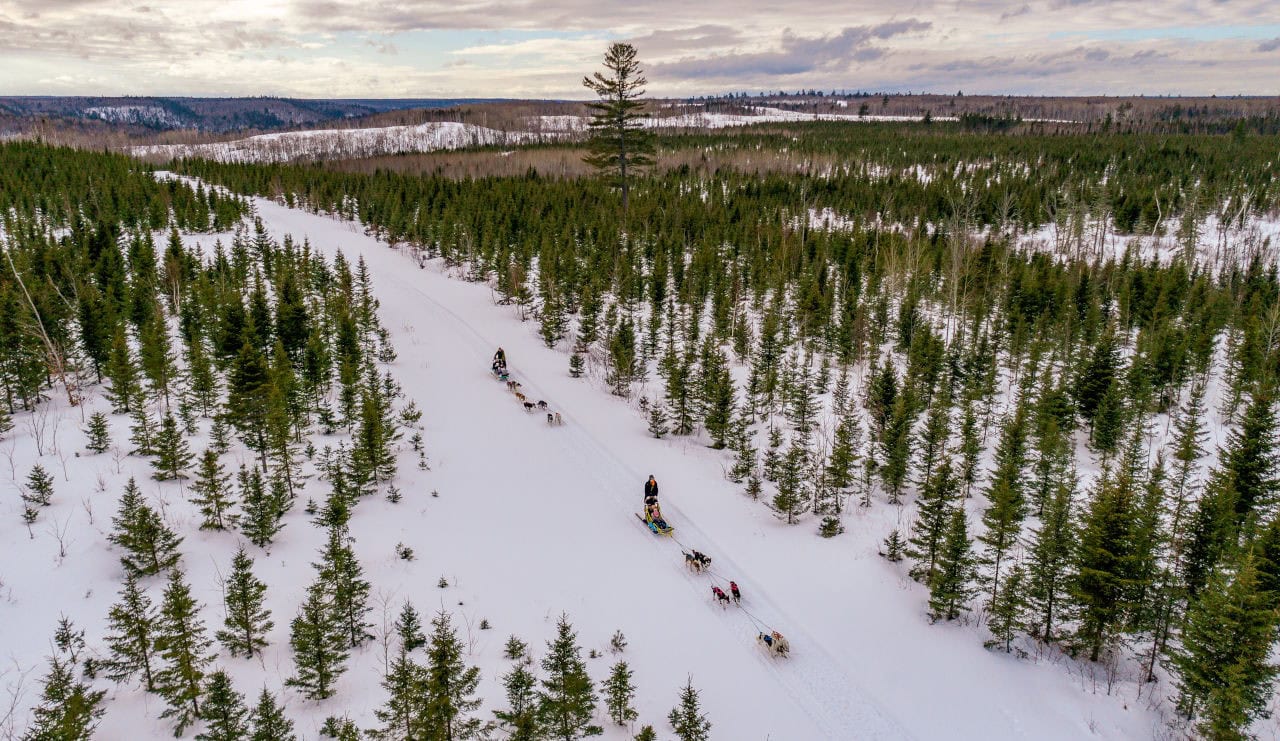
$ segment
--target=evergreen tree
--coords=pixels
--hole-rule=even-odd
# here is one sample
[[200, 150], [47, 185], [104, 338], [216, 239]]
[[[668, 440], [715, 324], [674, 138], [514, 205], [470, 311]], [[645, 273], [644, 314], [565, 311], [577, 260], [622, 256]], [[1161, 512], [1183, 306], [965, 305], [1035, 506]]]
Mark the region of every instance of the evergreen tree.
[[220, 462], [218, 452], [211, 448], [205, 450], [201, 457], [196, 480], [193, 485], [194, 496], [191, 501], [199, 507], [204, 517], [200, 529], [209, 529], [222, 530], [235, 523], [235, 517], [227, 511], [231, 508], [229, 485], [230, 477], [226, 475]]
[[98, 454], [106, 452], [110, 445], [110, 434], [106, 415], [101, 412], [95, 412], [90, 418], [86, 434], [88, 438], [86, 449], [93, 453]]
[[184, 471], [192, 464], [192, 457], [188, 445], [176, 420], [171, 413], [166, 413], [159, 432], [156, 437], [154, 450], [157, 457], [151, 462], [155, 472], [152, 477], [158, 480], [168, 480], [187, 477]]
[[28, 504], [46, 507], [51, 505], [53, 492], [53, 477], [38, 463], [32, 467], [27, 477], [25, 491], [22, 497]]
[[996, 453], [996, 468], [987, 496], [989, 505], [981, 517], [986, 530], [977, 538], [985, 547], [982, 554], [982, 563], [991, 569], [984, 579], [989, 586], [989, 603], [994, 601], [998, 592], [1001, 567], [1017, 541], [1027, 509], [1023, 489], [1023, 471], [1025, 464], [1026, 420], [1025, 407], [1020, 401], [1014, 413], [1005, 424]]
[[945, 541], [947, 530], [951, 522], [951, 512], [954, 506], [953, 501], [957, 498], [959, 482], [954, 477], [950, 460], [944, 458], [941, 464], [937, 466], [917, 497], [918, 514], [909, 541], [910, 548], [905, 553], [916, 561], [909, 573], [916, 580], [926, 584], [931, 583], [936, 575], [939, 554]]
[[861, 443], [861, 428], [857, 417], [852, 413], [842, 415], [835, 431], [833, 443], [827, 461], [825, 472], [828, 485], [837, 491], [845, 490], [852, 485], [854, 467], [858, 460], [857, 450]]
[[1077, 534], [1073, 523], [1072, 504], [1075, 487], [1075, 476], [1070, 476], [1055, 487], [1052, 495], [1047, 499], [1039, 528], [1033, 532], [1029, 553], [1027, 591], [1027, 598], [1038, 637], [1046, 642], [1054, 639], [1054, 627], [1066, 613], [1069, 582]]
[[156, 445], [158, 433], [147, 402], [144, 397], [140, 397], [134, 404], [132, 412], [133, 423], [130, 428], [131, 435], [130, 442], [135, 446], [132, 453], [143, 456], [150, 456], [156, 454]]
[[263, 604], [267, 586], [252, 573], [253, 561], [241, 546], [233, 558], [231, 574], [224, 585], [226, 615], [223, 630], [217, 631], [216, 637], [230, 652], [233, 657], [242, 653], [248, 658], [261, 651], [267, 644], [266, 636], [275, 625], [270, 619], [270, 612]]
[[348, 541], [349, 537], [345, 528], [332, 527], [320, 563], [314, 565], [321, 581], [329, 588], [330, 601], [336, 622], [344, 632], [349, 647], [354, 648], [373, 638], [370, 625], [365, 619], [371, 608], [368, 603], [371, 589], [369, 582], [364, 579], [362, 569]]
[[966, 516], [963, 507], [955, 507], [952, 512], [943, 547], [938, 556], [935, 577], [929, 584], [930, 592], [929, 604], [930, 618], [935, 621], [940, 619], [954, 620], [967, 608], [967, 603], [973, 592], [974, 562], [967, 530]]
[[576, 636], [565, 615], [557, 623], [557, 638], [548, 642], [548, 652], [541, 663], [545, 674], [538, 697], [537, 717], [541, 728], [548, 738], [570, 741], [601, 734], [603, 729], [590, 723], [595, 712], [596, 698], [593, 684], [580, 657], [580, 649], [576, 642]]
[[194, 599], [180, 569], [174, 568], [170, 573], [156, 627], [155, 646], [164, 665], [155, 674], [156, 691], [167, 701], [168, 708], [161, 714], [161, 718], [174, 718], [176, 735], [181, 735], [190, 724], [201, 717], [201, 703], [205, 668], [213, 659], [207, 652], [212, 643], [205, 635], [205, 629], [199, 614], [200, 607]]
[[406, 601], [394, 625], [396, 632], [400, 639], [401, 648], [406, 654], [426, 645], [426, 639], [418, 612], [410, 602]]
[[388, 700], [383, 707], [375, 711], [375, 715], [384, 725], [380, 732], [381, 737], [392, 739], [410, 739], [426, 737], [422, 729], [426, 698], [423, 690], [425, 675], [423, 668], [412, 660], [402, 647], [398, 657], [392, 661], [390, 669], [382, 681], [382, 686], [388, 693]]
[[474, 696], [480, 679], [479, 668], [466, 666], [462, 659], [463, 648], [447, 613], [441, 610], [432, 621], [433, 631], [428, 645], [423, 690], [425, 697], [423, 726], [424, 738], [447, 739], [474, 739], [484, 730], [480, 718], [470, 717], [469, 713], [480, 706], [481, 700]]
[[668, 719], [677, 738], [681, 741], [707, 741], [710, 737], [711, 723], [701, 711], [698, 691], [692, 686], [691, 677], [682, 689], [678, 705], [669, 712]]
[[610, 718], [615, 724], [624, 725], [638, 717], [638, 712], [632, 707], [636, 689], [632, 683], [632, 672], [625, 661], [618, 661], [613, 667], [609, 677], [602, 684], [601, 689]]
[[235, 690], [230, 678], [223, 670], [217, 670], [210, 675], [204, 705], [201, 711], [201, 717], [206, 723], [204, 731], [194, 737], [198, 741], [242, 741], [249, 736], [248, 710], [245, 705], [244, 696]]
[[296, 736], [293, 731], [293, 723], [283, 712], [272, 694], [264, 687], [259, 697], [258, 703], [250, 712], [249, 718], [252, 728], [248, 741], [296, 741]]
[[657, 736], [655, 731], [652, 726], [646, 724], [635, 737], [633, 741], [657, 741]]
[[930, 479], [939, 457], [943, 455], [950, 432], [950, 397], [946, 392], [936, 395], [925, 419], [925, 423], [914, 445], [918, 461], [917, 470], [918, 483], [922, 486]]
[[613, 395], [627, 396], [635, 376], [636, 350], [635, 333], [630, 319], [624, 317], [619, 323], [612, 335], [609, 345], [609, 353], [610, 363], [606, 381], [612, 388]]
[[324, 577], [320, 576], [309, 588], [306, 599], [300, 607], [297, 615], [291, 623], [290, 643], [294, 654], [295, 676], [285, 681], [287, 685], [298, 689], [309, 699], [322, 701], [334, 693], [333, 685], [346, 668], [345, 663], [348, 656], [348, 635], [338, 621], [331, 603]]
[[1178, 708], [1186, 717], [1200, 719], [1195, 728], [1208, 739], [1246, 739], [1252, 737], [1247, 730], [1254, 719], [1266, 716], [1278, 667], [1269, 661], [1276, 632], [1277, 616], [1273, 596], [1259, 590], [1257, 561], [1251, 552], [1246, 552], [1230, 575], [1224, 569], [1214, 573], [1202, 593], [1190, 607], [1182, 637], [1182, 649], [1172, 661], [1178, 675]]
[[155, 511], [143, 501], [135, 481], [131, 478], [127, 483], [120, 505], [119, 513], [113, 519], [114, 531], [107, 539], [127, 552], [120, 558], [127, 574], [138, 576], [153, 576], [174, 567], [182, 557], [177, 548], [183, 540], [166, 526]]
[[145, 592], [139, 588], [136, 577], [131, 573], [126, 573], [124, 586], [120, 593], [120, 600], [109, 609], [108, 624], [111, 632], [105, 639], [112, 655], [104, 663], [106, 676], [116, 682], [127, 681], [141, 671], [144, 687], [149, 692], [155, 690], [154, 673], [154, 660], [157, 625], [157, 614]]
[[1021, 565], [1016, 565], [1009, 570], [993, 602], [988, 618], [988, 626], [994, 638], [986, 643], [987, 647], [998, 647], [1007, 653], [1012, 651], [1012, 640], [1025, 629], [1026, 601], [1026, 572]]
[[656, 438], [660, 439], [670, 431], [667, 425], [667, 416], [664, 408], [659, 404], [654, 404], [650, 405], [648, 416], [648, 431]]
[[521, 660], [502, 678], [507, 700], [507, 709], [494, 712], [502, 730], [507, 733], [508, 741], [535, 741], [543, 737], [538, 724], [538, 704], [537, 679], [528, 669], [525, 661]]
[[1090, 660], [1097, 661], [1100, 654], [1124, 618], [1129, 606], [1124, 598], [1130, 589], [1132, 545], [1131, 538], [1134, 514], [1131, 484], [1126, 471], [1115, 474], [1104, 471], [1096, 487], [1079, 532], [1072, 597], [1078, 612], [1077, 640], [1089, 650]]
[[50, 658], [50, 669], [44, 680], [40, 703], [32, 711], [32, 724], [22, 738], [26, 741], [87, 741], [92, 738], [105, 709], [101, 704], [106, 692], [93, 690], [87, 685], [76, 680], [74, 674], [75, 665], [70, 659], [55, 655]]
[[117, 414], [131, 414], [135, 406], [141, 403], [143, 393], [138, 373], [138, 367], [130, 350], [123, 329], [118, 329], [114, 336], [107, 368], [107, 374], [111, 382], [106, 394], [112, 405], [112, 411]]
[[242, 467], [238, 475], [238, 481], [241, 492], [241, 514], [239, 521], [241, 532], [255, 545], [261, 548], [268, 546], [283, 527], [282, 519], [288, 508], [288, 502], [284, 494], [273, 487], [264, 487], [260, 470], [255, 467], [251, 470]]
[[615, 42], [609, 46], [604, 59], [605, 73], [597, 72], [583, 79], [583, 84], [601, 99], [587, 104], [592, 111], [590, 152], [584, 159], [619, 187], [622, 195], [622, 214], [625, 222], [628, 207], [631, 178], [646, 168], [653, 167], [654, 137], [641, 123], [645, 104], [641, 101], [647, 83], [636, 57], [636, 48], [629, 43]]
[[575, 352], [570, 355], [569, 366], [570, 376], [574, 378], [580, 378], [584, 372], [585, 366], [583, 355], [579, 352]]

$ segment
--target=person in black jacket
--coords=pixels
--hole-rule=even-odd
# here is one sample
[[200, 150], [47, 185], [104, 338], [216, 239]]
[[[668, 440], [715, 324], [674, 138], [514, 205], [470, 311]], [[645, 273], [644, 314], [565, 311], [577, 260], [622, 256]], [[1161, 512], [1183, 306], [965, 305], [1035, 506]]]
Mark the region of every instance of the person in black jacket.
[[505, 353], [503, 348], [499, 347], [493, 357], [492, 366], [494, 370], [505, 369], [507, 365]]
[[658, 484], [654, 476], [652, 474], [644, 485], [644, 498], [646, 504], [651, 504], [657, 501], [658, 493]]

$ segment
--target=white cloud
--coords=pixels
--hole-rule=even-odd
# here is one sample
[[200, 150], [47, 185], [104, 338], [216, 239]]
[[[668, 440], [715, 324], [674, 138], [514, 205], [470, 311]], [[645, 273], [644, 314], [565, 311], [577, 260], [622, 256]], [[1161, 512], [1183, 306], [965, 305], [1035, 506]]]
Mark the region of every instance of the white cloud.
[[[739, 0], [656, 0], [644, 3], [590, 0], [201, 0], [0, 0], [0, 88], [10, 93], [359, 95], [581, 97], [580, 76], [595, 66], [608, 39], [626, 38], [638, 44], [654, 95], [805, 87], [1059, 93], [1274, 93], [1274, 79], [1280, 79], [1280, 41], [1274, 33], [1248, 34], [1273, 9], [1271, 0], [1186, 0], [1174, 4], [1141, 0], [920, 0], [907, 6], [887, 0], [812, 0], [803, 4]], [[402, 34], [435, 30], [445, 46], [430, 56], [418, 53]], [[520, 31], [515, 40], [462, 43], [478, 31]]]

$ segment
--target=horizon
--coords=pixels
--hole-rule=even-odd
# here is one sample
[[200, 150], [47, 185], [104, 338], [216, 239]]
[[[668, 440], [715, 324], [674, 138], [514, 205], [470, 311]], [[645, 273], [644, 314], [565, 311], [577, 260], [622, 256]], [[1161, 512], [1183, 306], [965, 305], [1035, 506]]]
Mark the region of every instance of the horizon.
[[712, 1], [695, 6], [667, 1], [638, 8], [615, 2], [478, 0], [464, 7], [433, 1], [407, 8], [382, 0], [160, 1], [154, 4], [123, 5], [105, 0], [0, 0], [0, 93], [16, 97], [276, 97], [299, 99], [443, 99], [580, 100], [590, 97], [580, 86], [582, 75], [596, 69], [609, 41], [626, 40], [637, 46], [652, 97], [669, 99], [799, 89], [876, 91], [880, 94], [981, 88], [970, 95], [1057, 97], [1271, 97], [1280, 92], [1280, 23], [1256, 23], [1271, 6], [1260, 0], [1195, 1], [1172, 8], [1137, 1], [1041, 0], [956, 5], [925, 0], [904, 11], [880, 0], [849, 3], [813, 0], [803, 8]]

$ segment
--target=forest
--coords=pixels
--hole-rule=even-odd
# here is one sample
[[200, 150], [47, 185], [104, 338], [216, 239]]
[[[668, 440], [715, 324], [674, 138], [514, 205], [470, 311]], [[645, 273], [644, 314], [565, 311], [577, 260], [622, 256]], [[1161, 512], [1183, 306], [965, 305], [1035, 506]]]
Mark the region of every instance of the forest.
[[[351, 548], [351, 510], [377, 494], [396, 505], [398, 453], [430, 466], [419, 410], [388, 369], [396, 358], [366, 266], [267, 234], [244, 197], [259, 196], [352, 222], [425, 264], [434, 260], [495, 291], [585, 384], [594, 378], [634, 405], [634, 423], [658, 438], [686, 438], [712, 449], [751, 505], [822, 538], [844, 538], [850, 522], [878, 509], [899, 513], [879, 552], [918, 585], [914, 598], [934, 623], [973, 622], [972, 637], [994, 652], [1056, 651], [1102, 674], [1162, 686], [1173, 726], [1210, 739], [1243, 738], [1273, 708], [1276, 666], [1269, 661], [1280, 627], [1280, 442], [1275, 405], [1280, 377], [1280, 275], [1277, 270], [1280, 138], [1238, 130], [1225, 134], [1047, 133], [977, 130], [972, 123], [858, 124], [818, 122], [658, 137], [654, 171], [633, 180], [626, 209], [607, 180], [539, 172], [461, 177], [445, 172], [356, 171], [350, 164], [260, 165], [175, 161], [171, 178], [123, 156], [23, 143], [0, 143], [0, 202], [5, 270], [0, 270], [0, 438], [53, 403], [76, 407], [86, 389], [101, 383], [111, 408], [86, 420], [87, 454], [103, 455], [123, 433], [159, 481], [190, 477], [200, 530], [236, 531], [251, 542], [229, 564], [224, 628], [210, 632], [186, 582], [180, 534], [129, 483], [111, 524], [121, 583], [104, 652], [85, 652], [85, 636], [66, 618], [57, 628], [29, 738], [90, 738], [104, 707], [98, 678], [143, 683], [179, 736], [199, 721], [205, 739], [293, 738], [272, 691], [250, 703], [211, 662], [215, 652], [254, 657], [272, 624], [253, 565], [297, 503], [325, 535], [310, 587], [289, 626], [294, 669], [288, 686], [308, 698], [329, 697], [351, 651], [379, 640], [369, 619], [371, 586]], [[597, 697], [568, 618], [562, 616], [537, 673], [521, 638], [507, 643], [506, 708], [489, 721], [476, 714], [478, 677], [445, 610], [429, 623], [407, 602], [395, 625], [377, 730], [335, 716], [325, 728], [334, 738], [576, 738], [592, 734]], [[21, 516], [31, 538], [57, 487], [39, 464], [22, 473]], [[618, 725], [635, 720], [630, 672], [621, 659], [598, 691]], [[691, 679], [668, 720], [681, 741], [709, 737]], [[229, 243], [194, 250], [182, 235], [231, 232]], [[220, 458], [235, 447], [252, 463], [229, 473]], [[1049, 229], [1052, 245], [1028, 240]]]
[[[1168, 677], [1177, 717], [1209, 738], [1241, 737], [1270, 707], [1275, 667], [1268, 662], [1280, 615], [1280, 530], [1274, 397], [1280, 358], [1275, 237], [1232, 238], [1251, 223], [1275, 224], [1280, 140], [1268, 135], [977, 134], [961, 124], [867, 125], [812, 124], [662, 139], [657, 158], [677, 150], [746, 165], [663, 169], [636, 181], [625, 213], [603, 180], [547, 177], [533, 168], [518, 176], [455, 178], [442, 174], [356, 173], [312, 166], [241, 166], [192, 161], [178, 167], [211, 182], [354, 221], [385, 240], [461, 268], [522, 310], [548, 346], [568, 347], [571, 374], [599, 366], [615, 394], [626, 396], [640, 383], [656, 391], [636, 404], [652, 435], [693, 436], [726, 455], [730, 478], [782, 519], [837, 538], [852, 509], [890, 506], [907, 511], [906, 526], [885, 533], [883, 556], [906, 563], [934, 620], [951, 621], [977, 610], [993, 650], [1010, 651], [1026, 639], [1147, 682]], [[1103, 246], [1143, 235], [1165, 236], [1177, 246], [1166, 255]], [[1059, 250], [1032, 249], [1018, 237], [1048, 224], [1057, 231]], [[758, 164], [785, 158], [804, 162], [791, 172]], [[1206, 449], [1208, 432], [1221, 429], [1226, 436], [1219, 450]]]

